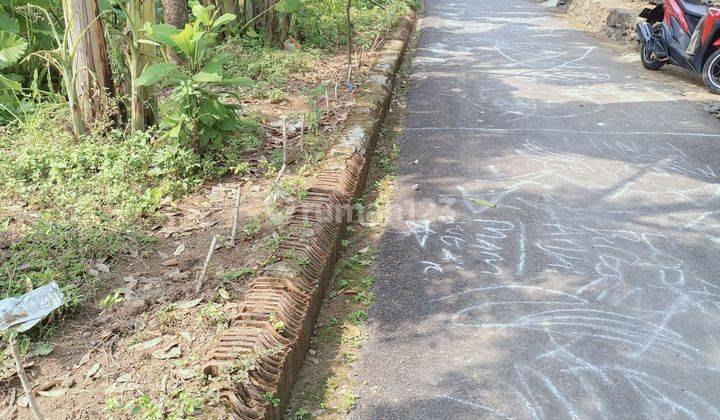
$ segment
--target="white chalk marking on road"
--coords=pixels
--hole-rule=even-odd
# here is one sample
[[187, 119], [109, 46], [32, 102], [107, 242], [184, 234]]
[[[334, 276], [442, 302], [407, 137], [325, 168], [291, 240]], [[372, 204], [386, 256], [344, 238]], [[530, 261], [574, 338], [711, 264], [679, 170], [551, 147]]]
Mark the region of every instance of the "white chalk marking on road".
[[518, 266], [518, 275], [520, 275], [524, 272], [524, 268], [526, 256], [526, 236], [525, 227], [524, 223], [520, 222], [519, 227], [520, 234], [519, 245], [520, 251], [519, 249]]
[[447, 395], [441, 397], [459, 404], [461, 404], [469, 406], [478, 409], [482, 410], [487, 411], [497, 416], [508, 419], [512, 419], [514, 418], [494, 408], [475, 403], [457, 398]]
[[498, 133], [527, 132], [546, 132], [575, 134], [598, 135], [622, 135], [645, 136], [666, 136], [689, 137], [712, 138], [720, 138], [720, 134], [716, 133], [694, 133], [672, 132], [633, 131], [595, 131], [575, 130], [540, 128], [510, 128], [506, 129], [496, 128], [464, 127], [438, 127], [433, 126], [429, 127], [409, 127], [404, 130], [409, 131], [466, 131], [475, 132]]

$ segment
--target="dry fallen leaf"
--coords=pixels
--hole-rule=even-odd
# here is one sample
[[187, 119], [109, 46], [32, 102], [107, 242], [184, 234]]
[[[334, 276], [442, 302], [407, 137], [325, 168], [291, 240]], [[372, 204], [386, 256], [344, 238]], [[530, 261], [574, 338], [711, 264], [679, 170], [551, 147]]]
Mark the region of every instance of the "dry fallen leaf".
[[348, 332], [350, 337], [357, 337], [361, 335], [362, 334], [360, 329], [356, 326], [352, 324], [348, 323], [344, 325], [344, 327]]
[[171, 266], [175, 266], [179, 264], [179, 260], [175, 258], [172, 258], [172, 259], [165, 261], [162, 262], [161, 265], [167, 267]]
[[217, 221], [209, 221], [207, 222], [203, 222], [199, 224], [200, 228], [205, 229], [206, 229], [215, 225], [219, 222]]
[[67, 389], [52, 389], [54, 390], [44, 391], [38, 391], [37, 393], [42, 396], [47, 397], [57, 398], [63, 396], [67, 391]]
[[92, 377], [99, 371], [100, 367], [100, 363], [98, 362], [96, 362], [96, 363], [92, 365], [84, 375], [86, 378], [90, 378]]
[[76, 369], [80, 367], [86, 363], [91, 354], [91, 352], [88, 352], [82, 356], [79, 362], [74, 366]]
[[105, 264], [97, 262], [95, 266], [99, 271], [109, 274], [110, 272], [110, 271], [109, 267]]
[[186, 331], [181, 331], [180, 330], [179, 335], [189, 343], [191, 343], [195, 340], [194, 339], [191, 334]]
[[169, 350], [164, 352], [159, 350], [152, 353], [152, 356], [158, 359], [165, 360], [167, 359], [178, 358], [181, 356], [181, 351], [180, 346], [176, 345]]
[[178, 256], [182, 254], [186, 249], [186, 247], [185, 243], [181, 243], [175, 250], [173, 253], [173, 255]]
[[145, 350], [150, 348], [156, 346], [162, 342], [163, 338], [164, 337], [156, 337], [158, 338], [151, 339], [134, 345], [129, 348], [129, 350]]
[[190, 369], [178, 369], [176, 372], [176, 376], [177, 376], [182, 379], [191, 379], [195, 377], [195, 373]]
[[203, 297], [188, 301], [185, 301], [179, 302], [175, 305], [177, 308], [184, 309], [188, 309], [198, 305], [201, 301], [202, 301]]

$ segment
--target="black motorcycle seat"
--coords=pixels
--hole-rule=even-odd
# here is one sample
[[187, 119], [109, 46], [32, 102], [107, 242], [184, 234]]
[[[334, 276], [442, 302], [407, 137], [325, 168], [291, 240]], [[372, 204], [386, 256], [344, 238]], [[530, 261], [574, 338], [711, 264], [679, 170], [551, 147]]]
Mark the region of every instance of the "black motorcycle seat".
[[678, 2], [683, 9], [686, 14], [697, 17], [703, 17], [711, 6], [707, 4], [699, 3], [695, 1], [689, 0], [678, 0]]

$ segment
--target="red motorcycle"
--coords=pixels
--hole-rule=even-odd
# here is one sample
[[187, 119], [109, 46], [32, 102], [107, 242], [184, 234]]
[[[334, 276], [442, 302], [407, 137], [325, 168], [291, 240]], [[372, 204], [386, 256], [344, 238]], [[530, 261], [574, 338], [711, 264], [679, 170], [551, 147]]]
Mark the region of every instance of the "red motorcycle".
[[642, 44], [641, 53], [641, 60], [644, 67], [650, 70], [657, 70], [667, 63], [673, 64], [702, 75], [705, 84], [711, 92], [720, 94], [720, 8], [690, 0], [662, 0], [653, 3], [656, 7], [644, 9], [639, 16], [646, 21], [637, 24], [638, 35]]

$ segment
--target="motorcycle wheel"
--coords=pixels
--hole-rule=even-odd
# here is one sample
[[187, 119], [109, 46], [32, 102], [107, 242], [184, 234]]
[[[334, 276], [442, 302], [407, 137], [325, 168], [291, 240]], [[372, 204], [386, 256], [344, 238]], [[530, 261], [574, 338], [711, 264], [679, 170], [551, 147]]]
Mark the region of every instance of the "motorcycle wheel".
[[641, 49], [641, 60], [643, 65], [646, 69], [655, 71], [661, 68], [665, 63], [665, 62], [656, 59], [652, 57], [652, 52], [650, 48], [648, 48], [648, 43], [643, 43]]
[[702, 75], [704, 83], [711, 92], [716, 94], [720, 94], [720, 50], [717, 50], [707, 59], [703, 67]]

